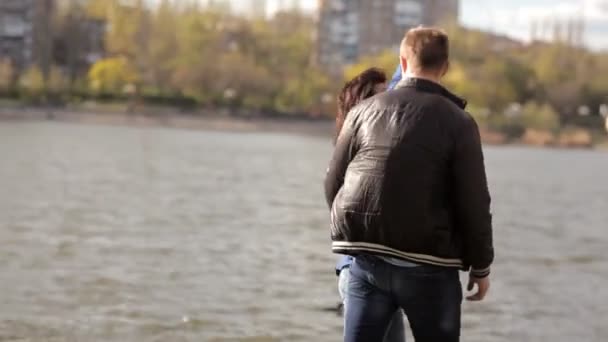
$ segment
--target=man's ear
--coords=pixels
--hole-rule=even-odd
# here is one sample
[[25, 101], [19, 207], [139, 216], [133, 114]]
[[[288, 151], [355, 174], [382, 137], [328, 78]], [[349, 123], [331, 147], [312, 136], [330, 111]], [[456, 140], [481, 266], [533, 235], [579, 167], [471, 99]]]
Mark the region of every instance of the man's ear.
[[449, 72], [450, 68], [451, 65], [449, 61], [447, 61], [444, 66], [443, 71], [441, 77], [443, 77]]
[[402, 56], [400, 56], [400, 62], [402, 73], [405, 73], [407, 70], [407, 66], [408, 66], [406, 58]]

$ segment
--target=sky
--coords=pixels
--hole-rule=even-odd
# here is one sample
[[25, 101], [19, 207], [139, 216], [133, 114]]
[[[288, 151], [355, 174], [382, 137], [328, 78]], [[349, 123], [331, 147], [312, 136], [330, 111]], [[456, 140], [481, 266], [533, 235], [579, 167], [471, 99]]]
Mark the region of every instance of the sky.
[[585, 45], [595, 49], [608, 50], [608, 0], [506, 0], [462, 0], [461, 7], [461, 20], [465, 25], [489, 30], [525, 40], [529, 40], [532, 23], [553, 18], [565, 20], [583, 16], [586, 22], [585, 37]]
[[[565, 20], [581, 14], [586, 18], [586, 24], [585, 45], [595, 49], [608, 50], [608, 0], [461, 0], [461, 21], [464, 25], [500, 33], [523, 40], [529, 40], [532, 22], [553, 18], [557, 18]], [[317, 0], [301, 0], [300, 4], [304, 9], [314, 10]], [[243, 8], [251, 0], [232, 0], [233, 6], [237, 8]], [[268, 0], [269, 11], [276, 9], [279, 0]], [[291, 0], [283, 0], [285, 4]]]

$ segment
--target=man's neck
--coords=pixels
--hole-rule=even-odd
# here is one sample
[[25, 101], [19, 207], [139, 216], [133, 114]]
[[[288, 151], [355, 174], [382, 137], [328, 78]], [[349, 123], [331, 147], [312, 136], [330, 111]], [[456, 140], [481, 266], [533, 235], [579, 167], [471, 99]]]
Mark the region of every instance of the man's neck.
[[429, 74], [425, 73], [420, 73], [412, 72], [408, 70], [402, 74], [403, 79], [411, 78], [415, 78], [422, 79], [434, 82], [434, 83], [441, 84], [441, 78], [434, 75]]

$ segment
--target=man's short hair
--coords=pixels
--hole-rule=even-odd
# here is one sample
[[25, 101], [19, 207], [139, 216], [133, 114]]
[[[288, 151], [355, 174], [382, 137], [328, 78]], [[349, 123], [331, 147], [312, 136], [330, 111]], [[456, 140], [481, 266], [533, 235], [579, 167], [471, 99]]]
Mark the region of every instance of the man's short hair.
[[443, 30], [436, 28], [419, 27], [411, 29], [407, 32], [401, 44], [400, 54], [408, 61], [408, 68], [417, 71], [433, 71], [438, 70], [444, 66], [449, 60], [449, 40], [448, 36]]

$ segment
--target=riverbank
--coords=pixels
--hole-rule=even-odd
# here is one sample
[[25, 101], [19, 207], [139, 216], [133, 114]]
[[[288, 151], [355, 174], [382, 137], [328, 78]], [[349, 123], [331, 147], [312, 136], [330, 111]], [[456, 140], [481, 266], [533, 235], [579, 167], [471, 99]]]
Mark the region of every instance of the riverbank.
[[552, 148], [575, 149], [600, 149], [605, 150], [608, 146], [608, 136], [601, 132], [593, 132], [589, 130], [581, 128], [570, 128], [564, 129], [559, 132], [554, 132], [545, 130], [531, 129], [526, 129], [521, 137], [517, 138], [511, 138], [506, 134], [481, 127], [480, 130], [482, 140], [485, 144], [498, 145], [508, 145], [512, 144], [530, 146]]
[[[122, 110], [114, 110], [110, 107], [102, 107], [93, 109], [58, 109], [48, 110], [37, 108], [0, 108], [0, 121], [50, 121], [91, 124], [143, 127], [164, 127], [182, 129], [224, 131], [245, 132], [269, 132], [323, 136], [333, 136], [334, 125], [333, 121], [328, 119], [314, 119], [286, 117], [239, 117], [231, 116], [226, 113], [197, 112], [193, 113], [184, 113], [168, 108], [152, 108], [144, 110], [139, 110], [135, 113], [126, 113]], [[598, 137], [583, 129], [570, 129], [557, 133], [528, 129], [521, 138], [511, 139], [506, 135], [500, 132], [490, 130], [482, 127], [480, 130], [483, 143], [490, 145], [518, 145], [557, 148], [571, 148], [608, 150], [608, 137]]]
[[49, 121], [120, 126], [149, 127], [162, 127], [182, 129], [246, 132], [269, 132], [329, 136], [333, 133], [333, 121], [321, 119], [285, 118], [242, 118], [223, 115], [209, 115], [205, 113], [193, 113], [185, 114], [170, 110], [162, 111], [158, 109], [144, 113], [123, 113], [107, 111], [106, 112], [57, 109], [49, 111], [38, 109], [0, 109], [0, 121]]

